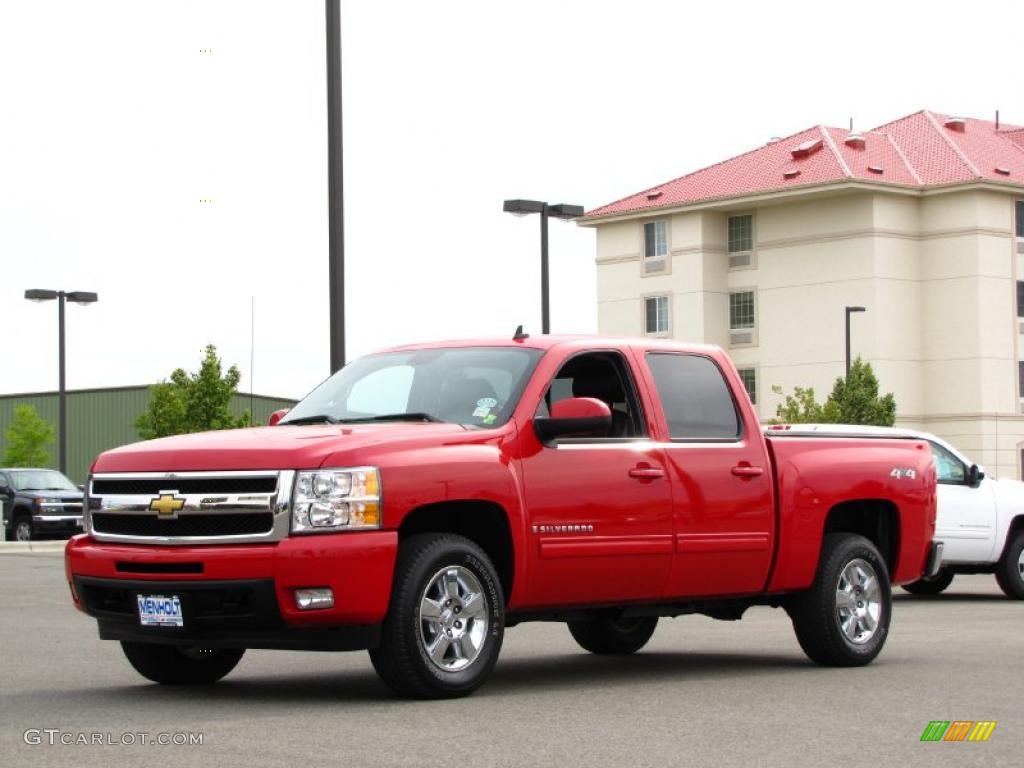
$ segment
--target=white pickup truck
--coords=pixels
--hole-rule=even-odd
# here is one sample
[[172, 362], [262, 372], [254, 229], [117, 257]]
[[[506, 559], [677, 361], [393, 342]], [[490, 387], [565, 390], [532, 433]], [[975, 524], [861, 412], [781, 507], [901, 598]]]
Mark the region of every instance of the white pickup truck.
[[1024, 483], [1014, 480], [988, 478], [984, 470], [948, 443], [932, 434], [907, 429], [852, 425], [822, 424], [794, 424], [767, 427], [769, 435], [772, 430], [871, 437], [897, 435], [928, 441], [937, 467], [938, 501], [935, 540], [944, 543], [940, 569], [936, 576], [907, 584], [902, 587], [915, 595], [935, 595], [947, 589], [956, 574], [993, 573], [1002, 591], [1012, 599], [1024, 599]]

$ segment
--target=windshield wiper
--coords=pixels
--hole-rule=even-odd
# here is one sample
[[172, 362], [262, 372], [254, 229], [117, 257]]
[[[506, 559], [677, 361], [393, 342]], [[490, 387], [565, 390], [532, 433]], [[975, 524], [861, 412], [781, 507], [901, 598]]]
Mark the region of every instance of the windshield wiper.
[[296, 425], [318, 423], [322, 423], [337, 424], [341, 422], [327, 414], [319, 414], [310, 416], [297, 418], [280, 422], [281, 425]]
[[387, 414], [370, 417], [350, 419], [343, 419], [340, 423], [362, 423], [384, 421], [417, 421], [439, 423], [443, 423], [442, 420], [430, 414], [423, 412], [410, 412], [408, 413], [401, 413]]

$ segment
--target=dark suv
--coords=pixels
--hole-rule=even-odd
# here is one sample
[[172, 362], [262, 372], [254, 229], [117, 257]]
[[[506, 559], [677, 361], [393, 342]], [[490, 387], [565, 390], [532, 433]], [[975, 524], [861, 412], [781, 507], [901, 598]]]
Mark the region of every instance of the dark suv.
[[5, 536], [8, 541], [29, 541], [34, 538], [46, 535], [66, 537], [82, 531], [83, 492], [61, 472], [50, 469], [14, 468], [0, 468], [0, 500], [2, 507]]

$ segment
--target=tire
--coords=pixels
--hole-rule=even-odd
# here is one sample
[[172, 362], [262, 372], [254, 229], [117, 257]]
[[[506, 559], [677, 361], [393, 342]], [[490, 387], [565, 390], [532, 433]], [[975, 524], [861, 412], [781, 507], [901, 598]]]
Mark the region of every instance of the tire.
[[401, 696], [423, 699], [454, 698], [470, 694], [484, 682], [497, 660], [504, 636], [504, 595], [493, 565], [483, 550], [470, 540], [453, 534], [424, 534], [411, 537], [400, 545], [389, 612], [382, 626], [380, 646], [369, 651], [373, 666], [384, 683]]
[[800, 646], [811, 660], [826, 666], [861, 666], [869, 663], [880, 653], [887, 637], [891, 616], [891, 588], [887, 567], [876, 547], [864, 537], [847, 533], [834, 533], [824, 537], [818, 571], [810, 589], [794, 597], [787, 608]]
[[12, 541], [26, 542], [31, 541], [34, 537], [34, 533], [30, 516], [22, 514], [15, 518], [13, 526], [9, 535]]
[[214, 683], [232, 671], [245, 653], [245, 649], [213, 649], [196, 646], [188, 647], [161, 644], [121, 641], [123, 652], [135, 670], [144, 677], [154, 682], [167, 685], [206, 685]]
[[1005, 594], [1012, 599], [1024, 600], [1024, 530], [1018, 530], [1009, 541], [996, 567], [995, 576], [997, 583]]
[[607, 655], [623, 655], [635, 653], [647, 644], [654, 632], [658, 622], [658, 617], [623, 618], [612, 615], [602, 615], [592, 619], [569, 621], [568, 626], [571, 635], [582, 648], [594, 654]]
[[923, 578], [917, 581], [907, 584], [902, 585], [902, 589], [914, 595], [922, 596], [937, 595], [944, 591], [952, 582], [955, 574], [946, 569], [942, 569], [934, 578]]

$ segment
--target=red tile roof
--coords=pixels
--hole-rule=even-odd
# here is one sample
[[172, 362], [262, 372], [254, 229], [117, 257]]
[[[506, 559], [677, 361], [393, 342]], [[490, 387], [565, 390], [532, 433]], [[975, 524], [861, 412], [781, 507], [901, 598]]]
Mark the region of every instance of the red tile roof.
[[1002, 125], [997, 129], [993, 122], [966, 117], [961, 124], [946, 125], [951, 117], [923, 110], [857, 135], [843, 129], [817, 126], [590, 211], [587, 218], [657, 209], [843, 181], [864, 181], [920, 188], [976, 181], [994, 181], [1024, 186], [1024, 128]]

